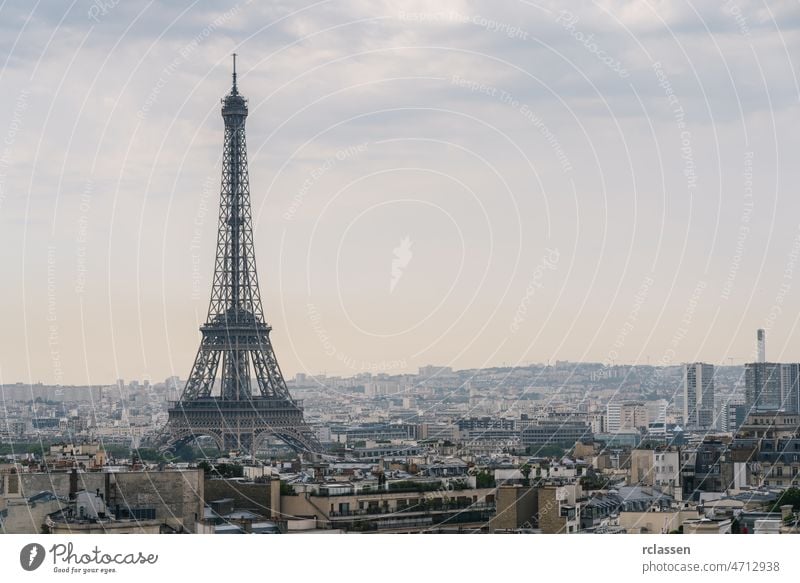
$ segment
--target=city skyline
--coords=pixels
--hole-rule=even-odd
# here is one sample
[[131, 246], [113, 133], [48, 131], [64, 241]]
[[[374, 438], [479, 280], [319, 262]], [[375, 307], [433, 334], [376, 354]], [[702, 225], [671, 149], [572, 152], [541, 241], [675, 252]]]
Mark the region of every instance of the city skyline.
[[240, 53], [241, 80], [254, 115], [249, 129], [254, 230], [267, 321], [272, 325], [276, 353], [285, 373], [409, 372], [430, 363], [462, 369], [562, 360], [667, 365], [756, 361], [752, 330], [766, 329], [769, 361], [799, 362], [800, 342], [794, 335], [800, 304], [793, 278], [800, 247], [796, 204], [785, 191], [798, 171], [778, 153], [797, 147], [798, 86], [791, 58], [797, 43], [797, 6], [779, 2], [769, 11], [744, 1], [742, 20], [726, 5], [665, 9], [659, 23], [649, 7], [612, 2], [570, 13], [554, 3], [535, 7], [447, 2], [430, 11], [425, 5], [351, 2], [314, 10], [230, 2], [213, 9], [169, 4], [156, 13], [116, 4], [2, 8], [0, 44], [9, 56], [1, 71], [0, 122], [0, 242], [6, 300], [0, 308], [7, 332], [0, 341], [0, 382], [95, 384], [122, 378], [187, 377], [210, 291], [220, 175], [219, 147], [223, 129], [216, 113], [232, 51]]

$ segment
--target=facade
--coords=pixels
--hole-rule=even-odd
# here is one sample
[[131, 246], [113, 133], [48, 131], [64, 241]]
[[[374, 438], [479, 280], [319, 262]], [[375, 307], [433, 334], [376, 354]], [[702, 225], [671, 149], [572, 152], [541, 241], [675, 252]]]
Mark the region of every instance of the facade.
[[623, 531], [630, 534], [664, 534], [678, 531], [685, 520], [695, 518], [699, 515], [696, 510], [691, 511], [681, 510], [671, 510], [656, 512], [647, 510], [643, 511], [622, 511], [619, 515], [619, 524]]
[[677, 449], [660, 447], [655, 449], [635, 449], [631, 451], [629, 482], [630, 486], [653, 486], [661, 492], [677, 499], [681, 499], [681, 480], [680, 453]]
[[657, 424], [666, 424], [667, 420], [667, 413], [668, 403], [664, 398], [652, 401], [647, 401], [645, 404], [648, 425]]
[[781, 365], [781, 397], [782, 407], [785, 411], [795, 413], [800, 411], [800, 364], [796, 363], [787, 363]]
[[620, 423], [619, 430], [625, 431], [632, 430], [639, 430], [646, 429], [648, 425], [648, 418], [647, 411], [644, 402], [627, 402], [623, 403], [620, 413]]
[[582, 495], [581, 487], [577, 484], [560, 485], [556, 484], [548, 484], [538, 488], [538, 526], [543, 534], [566, 534], [580, 532], [580, 510], [579, 501]]
[[681, 454], [681, 480], [684, 500], [698, 500], [703, 492], [724, 492], [733, 488], [735, 483], [734, 474], [734, 463], [727, 444], [714, 440], [706, 440], [693, 449], [683, 450]]
[[605, 433], [607, 430], [607, 414], [603, 413], [593, 413], [590, 418], [590, 423], [591, 429], [593, 434], [601, 433]]
[[646, 449], [633, 449], [631, 453], [630, 461], [631, 465], [629, 476], [629, 485], [652, 486], [654, 477], [653, 468], [654, 456], [652, 450]]
[[747, 406], [743, 403], [729, 403], [723, 405], [720, 417], [720, 430], [725, 432], [736, 433], [745, 421], [747, 414]]
[[[3, 482], [2, 497], [9, 503], [18, 504], [25, 499], [39, 503], [36, 494], [46, 492], [59, 499], [75, 499], [80, 488], [93, 493], [99, 493], [110, 513], [117, 519], [155, 520], [166, 529], [176, 532], [193, 532], [197, 520], [203, 516], [204, 473], [202, 469], [186, 470], [143, 471], [45, 472], [6, 473], [0, 476]], [[41, 526], [31, 523], [32, 532], [40, 532]], [[80, 518], [79, 508], [76, 516]]]
[[384, 490], [376, 483], [361, 487], [357, 491], [352, 485], [344, 484], [337, 490], [312, 487], [292, 495], [273, 495], [273, 506], [280, 510], [279, 519], [299, 517], [315, 517], [319, 528], [358, 532], [408, 532], [479, 531], [487, 527], [496, 510], [495, 488], [469, 488], [459, 482], [446, 482], [433, 481], [427, 484], [410, 482], [389, 483]]
[[155, 510], [134, 516], [128, 516], [121, 518], [114, 516], [111, 509], [107, 507], [104, 495], [99, 492], [89, 492], [82, 490], [70, 495], [71, 499], [61, 507], [47, 516], [44, 521], [43, 531], [52, 534], [160, 534], [162, 522], [155, 519]]
[[497, 489], [496, 502], [496, 512], [490, 522], [490, 532], [497, 532], [525, 530], [534, 528], [534, 520], [538, 515], [538, 490], [534, 487], [517, 485], [502, 485]]
[[515, 431], [515, 420], [511, 419], [494, 418], [490, 417], [469, 417], [471, 418], [459, 419], [457, 423], [459, 430], [463, 432], [468, 431], [503, 430], [510, 431]]
[[763, 411], [749, 414], [740, 428], [737, 438], [750, 439], [761, 441], [766, 440], [772, 440], [795, 437], [800, 431], [800, 414], [794, 413], [787, 413], [780, 411]]
[[614, 432], [619, 431], [621, 420], [621, 413], [622, 403], [618, 402], [610, 402], [606, 407], [606, 415], [605, 432], [613, 433]]
[[42, 528], [48, 515], [61, 509], [65, 502], [49, 491], [44, 491], [27, 498], [23, 497], [4, 497], [5, 507], [0, 513], [0, 533], [7, 534], [38, 534], [42, 532]]
[[650, 417], [648, 413], [648, 407], [646, 403], [642, 401], [622, 401], [618, 402], [612, 401], [606, 405], [606, 421], [605, 432], [613, 433], [620, 431], [627, 431], [643, 429], [647, 428]]
[[800, 444], [800, 438], [789, 438], [762, 442], [760, 451], [757, 457], [758, 463], [752, 466], [753, 473], [758, 481], [756, 485], [768, 488], [787, 488], [800, 486]]
[[552, 445], [560, 445], [570, 447], [579, 441], [592, 439], [591, 428], [584, 423], [579, 421], [566, 421], [562, 422], [554, 421], [541, 421], [535, 425], [532, 425], [522, 431], [521, 438], [522, 445], [530, 447]]
[[714, 368], [712, 364], [698, 363], [692, 363], [684, 366], [684, 400], [683, 419], [686, 427], [704, 429], [712, 428], [714, 424], [713, 414], [714, 408]]
[[754, 412], [766, 410], [781, 410], [793, 413], [800, 412], [800, 363], [776, 363], [758, 362], [745, 364], [746, 403], [748, 412]]

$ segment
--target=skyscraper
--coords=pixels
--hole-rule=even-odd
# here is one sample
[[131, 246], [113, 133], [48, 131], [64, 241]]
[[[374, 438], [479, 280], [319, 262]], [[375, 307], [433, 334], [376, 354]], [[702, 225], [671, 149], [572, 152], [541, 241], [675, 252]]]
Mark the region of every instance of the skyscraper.
[[781, 364], [781, 393], [782, 405], [786, 412], [800, 413], [800, 364], [796, 363]]
[[786, 412], [800, 412], [800, 363], [776, 363], [758, 362], [745, 364], [745, 394], [746, 406], [748, 411], [782, 410]]
[[684, 365], [684, 409], [683, 413], [684, 425], [688, 428], [711, 428], [714, 423], [713, 415], [714, 407], [714, 366], [706, 363], [692, 363]]
[[765, 329], [757, 329], [757, 362], [762, 363], [766, 361], [765, 352]]
[[782, 408], [781, 371], [782, 364], [777, 363], [757, 362], [745, 364], [745, 398], [748, 411], [767, 410], [777, 410]]

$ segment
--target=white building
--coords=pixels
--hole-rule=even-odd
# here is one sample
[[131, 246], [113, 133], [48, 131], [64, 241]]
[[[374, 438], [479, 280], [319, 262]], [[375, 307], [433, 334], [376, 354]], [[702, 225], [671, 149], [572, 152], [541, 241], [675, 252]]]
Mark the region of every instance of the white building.
[[684, 365], [684, 388], [683, 421], [685, 426], [691, 428], [712, 428], [714, 423], [713, 415], [714, 411], [714, 365], [702, 363], [692, 363]]

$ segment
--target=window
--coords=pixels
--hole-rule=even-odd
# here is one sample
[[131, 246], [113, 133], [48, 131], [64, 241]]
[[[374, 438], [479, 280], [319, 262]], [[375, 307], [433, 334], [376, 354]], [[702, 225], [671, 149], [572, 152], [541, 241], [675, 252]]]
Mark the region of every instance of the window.
[[[152, 520], [156, 519], [156, 512], [155, 508], [122, 508], [118, 510], [117, 519]], [[83, 507], [81, 507], [81, 511], [83, 511]]]
[[156, 517], [156, 512], [155, 508], [144, 508], [142, 509], [133, 509], [132, 513], [136, 519], [141, 520], [154, 520]]

